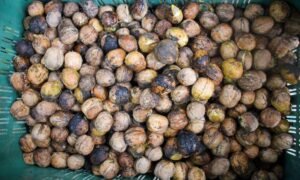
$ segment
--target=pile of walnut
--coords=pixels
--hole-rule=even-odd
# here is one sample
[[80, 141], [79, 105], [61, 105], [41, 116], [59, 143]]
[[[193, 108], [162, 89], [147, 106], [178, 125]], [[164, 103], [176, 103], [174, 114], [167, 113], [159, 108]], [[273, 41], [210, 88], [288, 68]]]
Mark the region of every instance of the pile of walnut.
[[151, 173], [164, 180], [172, 178], [179, 179], [201, 180], [206, 178], [235, 179], [282, 179], [282, 168], [278, 163], [280, 155], [293, 144], [293, 137], [288, 133], [289, 125], [285, 117], [290, 112], [291, 100], [286, 84], [296, 84], [298, 80], [295, 49], [299, 44], [298, 36], [300, 29], [299, 14], [284, 1], [275, 1], [266, 9], [257, 4], [250, 4], [244, 9], [236, 8], [230, 4], [220, 4], [214, 7], [208, 4], [187, 3], [182, 9], [174, 5], [161, 4], [154, 9], [149, 9], [146, 0], [138, 0], [132, 5], [123, 4], [116, 6], [96, 6], [92, 0], [84, 0], [81, 4], [52, 1], [45, 3], [34, 1], [28, 7], [28, 15], [24, 20], [25, 38], [16, 43], [17, 55], [13, 62], [16, 71], [10, 78], [11, 84], [21, 95], [21, 99], [13, 103], [10, 113], [18, 120], [25, 120], [28, 126], [28, 133], [19, 139], [25, 163], [45, 167], [77, 169], [86, 168], [94, 174], [110, 179], [120, 174], [126, 177], [134, 176], [138, 174]]

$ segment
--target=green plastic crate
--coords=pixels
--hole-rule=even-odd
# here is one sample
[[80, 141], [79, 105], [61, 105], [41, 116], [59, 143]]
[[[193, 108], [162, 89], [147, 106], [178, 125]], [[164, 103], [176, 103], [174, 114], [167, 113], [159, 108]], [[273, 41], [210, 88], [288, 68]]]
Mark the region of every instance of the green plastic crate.
[[[60, 180], [64, 179], [83, 180], [101, 179], [83, 170], [71, 171], [66, 169], [62, 170], [58, 170], [53, 168], [41, 168], [24, 164], [18, 142], [20, 137], [26, 132], [26, 127], [24, 121], [17, 121], [10, 115], [9, 110], [11, 105], [15, 99], [19, 97], [18, 93], [12, 88], [9, 82], [9, 78], [14, 70], [11, 62], [15, 54], [14, 45], [16, 41], [22, 38], [23, 28], [22, 20], [25, 16], [27, 5], [33, 0], [0, 0], [0, 179], [40, 179], [45, 180], [56, 179]], [[300, 126], [300, 86], [299, 84], [295, 86], [289, 86], [291, 97], [292, 95], [292, 113], [287, 118], [291, 124], [290, 133], [292, 133], [295, 139], [293, 147], [286, 152], [284, 160], [285, 175], [285, 179], [289, 179], [293, 180], [300, 179], [300, 144], [300, 134], [299, 130]], [[267, 6], [272, 0], [199, 0], [196, 2], [205, 2], [213, 4], [224, 2], [227, 3], [231, 3], [239, 7], [244, 7], [250, 3], [259, 3]], [[94, 0], [100, 6], [106, 4], [115, 5], [125, 3], [132, 3], [134, 0]], [[149, 5], [154, 6], [163, 3], [170, 3], [181, 4], [189, 1], [185, 0], [169, 0], [165, 1], [161, 0], [149, 0]], [[141, 175], [131, 179], [158, 179], [150, 175]], [[299, 9], [300, 9], [300, 0], [291, 0], [288, 2]], [[300, 49], [298, 52], [298, 57], [300, 57]], [[122, 179], [121, 176], [115, 179]], [[298, 64], [300, 68], [300, 60]]]

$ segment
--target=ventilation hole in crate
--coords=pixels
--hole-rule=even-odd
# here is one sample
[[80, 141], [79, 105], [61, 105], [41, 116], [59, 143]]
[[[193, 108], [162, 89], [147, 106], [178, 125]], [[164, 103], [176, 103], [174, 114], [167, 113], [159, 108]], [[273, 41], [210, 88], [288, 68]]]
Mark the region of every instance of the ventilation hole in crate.
[[102, 5], [106, 5], [106, 4], [104, 0], [100, 0], [102, 3]]
[[[73, 171], [64, 170], [62, 171], [63, 175], [63, 176], [67, 176], [73, 173], [71, 172]], [[78, 172], [77, 170], [76, 172]]]
[[[10, 86], [1, 86], [0, 84], [0, 92], [5, 92], [9, 93], [14, 92], [13, 88]], [[10, 78], [10, 77], [9, 76], [9, 78]]]
[[11, 100], [13, 98], [11, 97], [0, 97], [0, 100]]
[[[126, 0], [122, 0], [123, 2], [123, 4], [131, 4], [130, 1]], [[148, 6], [151, 7], [152, 7], [151, 3], [148, 3]]]
[[289, 130], [288, 132], [292, 134], [296, 134], [296, 131], [294, 130]]
[[287, 150], [287, 152], [296, 153], [297, 153], [297, 150], [293, 148], [291, 148]]
[[121, 177], [120, 173], [117, 177], [117, 178], [121, 178]]
[[8, 130], [6, 128], [2, 129], [1, 127], [0, 131], [0, 135], [7, 135], [8, 134]]
[[286, 153], [293, 156], [296, 156], [296, 153], [295, 153], [288, 151]]
[[12, 133], [13, 134], [22, 134], [26, 133], [27, 130], [25, 129], [21, 130], [21, 129], [17, 130], [13, 130]]
[[7, 53], [4, 49], [0, 49], [0, 55], [1, 59], [9, 60], [10, 61], [15, 55], [16, 54], [11, 55], [7, 54]]
[[296, 92], [292, 92], [291, 91], [290, 96], [294, 96], [298, 94]]
[[9, 117], [1, 117], [0, 119], [0, 123], [1, 122], [9, 121], [10, 120]]
[[119, 176], [117, 176], [113, 179], [117, 180], [121, 180]]
[[1, 104], [8, 104], [12, 102], [13, 100], [13, 99], [11, 96], [10, 98], [4, 97], [0, 97], [0, 100]]
[[100, 5], [99, 0], [94, 0], [94, 1], [97, 6], [101, 6], [101, 3]]
[[11, 34], [17, 37], [21, 36], [20, 35], [20, 31], [16, 30], [15, 29], [8, 26], [4, 26], [3, 29], [4, 32]]
[[289, 92], [292, 92], [290, 93], [295, 92], [298, 90], [295, 88], [289, 88]]
[[293, 115], [287, 115], [286, 118], [289, 119], [297, 119], [297, 116]]
[[13, 101], [12, 97], [10, 100], [1, 100], [0, 98], [1, 104], [9, 104]]
[[[15, 91], [12, 89], [1, 89], [0, 87], [0, 93], [13, 93]], [[1, 103], [1, 102], [0, 101], [0, 103]]]
[[6, 71], [10, 69], [13, 70], [13, 65], [10, 60], [4, 59], [3, 58], [1, 64], [1, 68], [4, 74], [5, 72]]
[[295, 91], [288, 93], [291, 95], [289, 96], [294, 96], [298, 94], [297, 91]]
[[79, 179], [83, 179], [81, 178], [79, 176], [86, 174], [87, 175], [88, 173], [84, 170], [79, 170], [73, 171], [67, 170], [63, 170], [62, 173], [63, 175], [61, 176], [65, 177], [70, 178], [71, 175], [73, 177], [70, 179], [76, 179], [78, 177], [79, 177], [78, 180]]
[[13, 38], [11, 37], [4, 36], [3, 39], [4, 40], [9, 43], [14, 45], [17, 41], [13, 36]]
[[296, 153], [296, 150], [292, 148], [288, 149], [287, 151], [294, 153]]
[[[83, 173], [79, 173], [75, 174], [73, 171], [72, 176], [73, 174], [72, 179], [75, 179], [81, 176], [82, 174]], [[76, 175], [73, 175], [74, 174]]]
[[2, 59], [1, 64], [5, 65], [9, 67], [13, 67], [13, 64], [12, 64], [10, 59], [4, 58], [0, 58]]
[[4, 110], [4, 109], [1, 108], [0, 110], [0, 114], [10, 114], [9, 109]]
[[[15, 120], [15, 122], [18, 126], [21, 125], [23, 125], [27, 123], [23, 120]], [[24, 126], [22, 126], [22, 128], [27, 128]]]
[[[78, 174], [78, 171], [75, 171], [73, 172], [69, 170], [64, 169], [66, 170], [62, 170], [60, 176], [69, 178], [68, 176], [71, 176], [72, 174], [77, 172]], [[72, 179], [73, 179], [74, 178], [72, 178]], [[71, 178], [70, 178], [70, 179], [71, 179]]]
[[291, 108], [291, 112], [297, 112], [297, 109], [295, 108]]
[[147, 177], [144, 175], [140, 175], [139, 178], [140, 176], [140, 180], [143, 180]]
[[2, 41], [6, 44], [13, 46], [15, 46], [13, 45], [17, 42], [12, 39], [7, 37], [3, 37], [5, 38], [2, 38]]
[[246, 5], [246, 0], [240, 0], [242, 1], [241, 6], [241, 7], [245, 7]]
[[0, 121], [0, 127], [2, 125], [6, 125], [10, 123], [7, 121]]
[[[85, 170], [80, 171], [80, 174], [78, 175], [81, 175], [77, 177], [79, 178], [75, 177], [79, 180], [83, 180], [84, 179], [88, 180], [93, 179], [96, 177], [90, 174], [90, 173]], [[76, 178], [71, 178], [74, 179]]]
[[286, 85], [289, 89], [293, 89], [297, 87], [296, 86], [288, 83]]
[[0, 52], [4, 53], [8, 55], [13, 56], [15, 55], [15, 51], [14, 50], [3, 47], [0, 47]]
[[297, 94], [297, 89], [293, 88], [294, 89], [289, 89], [290, 94], [291, 96]]
[[1, 110], [5, 111], [10, 110], [10, 107], [1, 107], [1, 109], [0, 110]]
[[7, 53], [11, 55], [15, 55], [15, 51], [13, 47], [1, 47], [3, 46], [0, 47], [2, 52]]
[[120, 4], [116, 1], [114, 0], [112, 0], [112, 1], [114, 5]]
[[293, 128], [297, 128], [295, 126], [295, 121], [296, 123], [295, 119], [294, 122], [288, 121], [290, 124], [290, 125], [289, 129]]
[[228, 2], [229, 4], [233, 4], [234, 6], [234, 1], [236, 0], [229, 0]]
[[5, 63], [9, 62], [12, 67], [14, 65], [11, 63], [13, 58], [13, 56], [9, 56], [8, 54], [1, 52], [0, 53], [0, 59], [1, 59], [0, 63]]
[[89, 180], [94, 178], [94, 176], [90, 174], [88, 174], [81, 180]]
[[[297, 121], [297, 118], [292, 119], [294, 118], [287, 118], [288, 122], [293, 123]], [[291, 125], [293, 125], [292, 123]]]
[[241, 0], [236, 0], [236, 6], [238, 7], [240, 2], [239, 1]]

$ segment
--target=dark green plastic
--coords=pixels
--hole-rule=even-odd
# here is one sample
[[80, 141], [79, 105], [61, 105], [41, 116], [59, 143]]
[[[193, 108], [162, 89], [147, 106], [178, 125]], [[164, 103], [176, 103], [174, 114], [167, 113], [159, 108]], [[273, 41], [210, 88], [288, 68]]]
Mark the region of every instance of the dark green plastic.
[[[17, 121], [10, 115], [9, 110], [11, 105], [15, 99], [19, 97], [17, 93], [14, 91], [9, 82], [9, 78], [13, 71], [13, 66], [11, 62], [15, 55], [14, 44], [16, 41], [22, 38], [23, 28], [22, 20], [25, 16], [27, 4], [32, 0], [0, 0], [0, 179], [24, 179], [28, 180], [35, 179], [41, 179], [45, 180], [60, 179], [84, 180], [101, 179], [83, 170], [77, 171], [63, 170], [59, 170], [51, 168], [41, 168], [34, 166], [25, 165], [23, 161], [21, 152], [18, 145], [19, 137], [27, 131], [23, 121]], [[295, 144], [292, 149], [288, 150], [285, 156], [284, 166], [285, 168], [285, 179], [289, 179], [293, 180], [300, 179], [300, 160], [299, 145], [300, 141], [299, 137], [300, 107], [300, 86], [299, 85], [289, 87], [292, 97], [292, 114], [286, 118], [291, 122], [291, 127], [290, 132], [295, 136]], [[242, 7], [250, 3], [259, 3], [267, 6], [272, 0], [199, 0], [198, 2], [205, 2], [213, 4], [221, 3], [222, 2], [231, 3], [237, 6]], [[109, 4], [113, 5], [125, 3], [132, 3], [132, 0], [94, 0], [99, 5]], [[176, 0], [161, 1], [157, 0], [149, 0], [149, 5], [154, 6], [163, 3], [169, 3], [182, 4], [188, 1]], [[300, 9], [300, 0], [290, 0], [289, 2], [298, 9]], [[144, 180], [149, 179], [153, 179], [153, 176], [147, 175], [148, 176], [142, 175], [134, 178]], [[298, 58], [300, 55], [300, 51], [298, 51]], [[124, 179], [119, 177], [115, 179]]]

